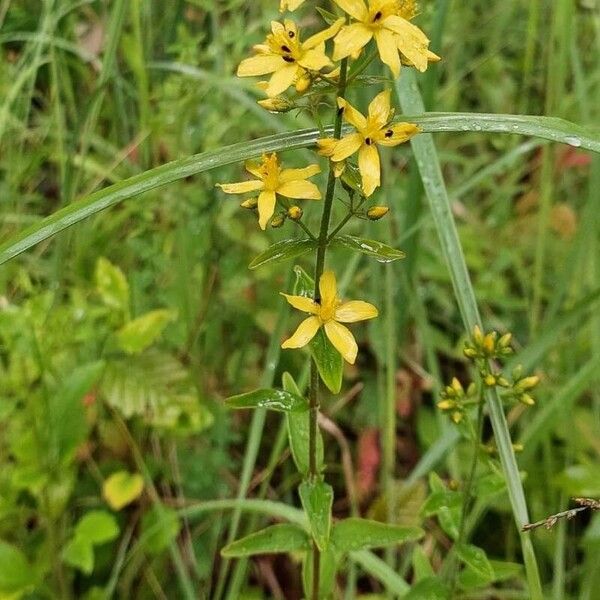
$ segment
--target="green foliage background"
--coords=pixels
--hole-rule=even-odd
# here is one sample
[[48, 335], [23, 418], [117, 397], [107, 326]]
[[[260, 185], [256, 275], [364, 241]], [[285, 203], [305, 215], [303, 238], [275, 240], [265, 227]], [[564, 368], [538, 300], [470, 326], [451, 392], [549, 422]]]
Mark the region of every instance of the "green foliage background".
[[[263, 435], [247, 444], [250, 418], [224, 410], [223, 397], [276, 382], [289, 370], [302, 385], [306, 374], [303, 354], [276, 351], [279, 339], [295, 325], [277, 292], [292, 289], [294, 262], [248, 271], [250, 261], [271, 243], [295, 235], [291, 224], [263, 235], [252, 215], [213, 187], [217, 181], [239, 181], [239, 163], [190, 177], [123, 202], [40, 244], [0, 268], [0, 598], [221, 597], [278, 597], [270, 573], [291, 599], [302, 589], [293, 557], [236, 569], [218, 554], [230, 536], [232, 507], [258, 511], [253, 517], [241, 512], [241, 531], [276, 516], [295, 521], [278, 506], [220, 502], [236, 496], [244, 458], [258, 452], [248, 495], [300, 507], [295, 491], [299, 481], [286, 446], [285, 420], [270, 413]], [[308, 114], [272, 115], [258, 106], [255, 85], [231, 74], [278, 13], [276, 2], [231, 0], [122, 1], [7, 0], [0, 3], [0, 234], [3, 241], [79, 198], [166, 162], [266, 135], [314, 126]], [[514, 408], [507, 415], [514, 441], [524, 445], [518, 459], [533, 520], [567, 508], [570, 496], [600, 497], [600, 396], [597, 389], [600, 360], [600, 159], [577, 144], [559, 146], [543, 139], [489, 133], [466, 124], [464, 131], [436, 134], [435, 143], [485, 327], [514, 332], [520, 362], [543, 377], [534, 409]], [[384, 519], [389, 510], [398, 524], [425, 527], [427, 539], [401, 552], [397, 570], [377, 575], [372, 556], [355, 562], [338, 582], [347, 597], [404, 589], [394, 576], [413, 584], [412, 597], [432, 597], [456, 513], [451, 483], [466, 478], [469, 452], [434, 407], [441, 384], [453, 377], [470, 378], [461, 351], [464, 333], [446, 264], [425, 199], [419, 170], [408, 147], [386, 154], [384, 185], [374, 200], [393, 209], [386, 221], [364, 225], [360, 232], [404, 249], [407, 259], [385, 266], [340, 248], [330, 255], [344, 286], [381, 307], [383, 317], [357, 330], [361, 348], [358, 367], [346, 370], [341, 402], [323, 404], [323, 412], [340, 428], [325, 433], [328, 480], [335, 486], [335, 517], [359, 514]], [[418, 79], [428, 110], [557, 116], [579, 124], [597, 141], [600, 98], [600, 7], [597, 0], [520, 0], [424, 1], [419, 20], [444, 60]], [[461, 593], [466, 597], [526, 597], [518, 539], [504, 485], [492, 450], [491, 475], [478, 481], [478, 499], [468, 524], [475, 547], [464, 555]], [[532, 534], [547, 597], [595, 599], [600, 523], [596, 514]], [[380, 469], [364, 494], [357, 497], [344, 472], [343, 459], [364, 466], [366, 431], [380, 431], [381, 447], [396, 449], [395, 485], [404, 484], [391, 510]], [[388, 410], [398, 414], [392, 441], [385, 440]], [[119, 472], [116, 496], [102, 492], [104, 483]], [[292, 164], [312, 155], [300, 149], [284, 156]], [[372, 96], [372, 90], [352, 90], [359, 106]]]

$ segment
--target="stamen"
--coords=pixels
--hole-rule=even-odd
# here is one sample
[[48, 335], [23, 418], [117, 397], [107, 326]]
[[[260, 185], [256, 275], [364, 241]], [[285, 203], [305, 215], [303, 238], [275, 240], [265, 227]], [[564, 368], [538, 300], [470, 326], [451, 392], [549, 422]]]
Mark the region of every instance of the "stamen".
[[393, 136], [393, 130], [389, 129], [384, 134], [386, 138], [389, 138]]
[[373, 22], [375, 22], [382, 18], [382, 12], [380, 11], [376, 11], [378, 12], [374, 15]]
[[289, 56], [284, 56], [282, 57], [284, 61], [290, 63], [294, 63], [295, 61], [295, 59]]

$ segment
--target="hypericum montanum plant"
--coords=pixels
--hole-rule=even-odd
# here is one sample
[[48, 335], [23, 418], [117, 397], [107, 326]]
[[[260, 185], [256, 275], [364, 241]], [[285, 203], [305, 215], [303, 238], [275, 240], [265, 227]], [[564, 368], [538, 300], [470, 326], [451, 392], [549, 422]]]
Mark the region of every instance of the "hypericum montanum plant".
[[[361, 0], [334, 0], [344, 15], [332, 16], [329, 26], [304, 40], [295, 21], [273, 22], [264, 43], [254, 46], [254, 55], [242, 61], [237, 71], [240, 77], [269, 75], [269, 80], [258, 84], [268, 97], [258, 103], [272, 112], [285, 112], [294, 108], [307, 109], [317, 116], [321, 104], [332, 106], [333, 127], [318, 142], [318, 154], [329, 158], [329, 172], [323, 197], [319, 230], [314, 234], [304, 222], [304, 211], [286, 200], [321, 200], [321, 192], [306, 179], [320, 172], [318, 164], [282, 169], [276, 154], [264, 155], [260, 164], [245, 164], [255, 179], [233, 184], [218, 184], [224, 192], [234, 194], [258, 192], [258, 198], [251, 197], [241, 203], [244, 208], [257, 209], [260, 228], [281, 227], [287, 219], [299, 226], [305, 235], [275, 244], [252, 262], [252, 267], [314, 252], [315, 260], [313, 279], [298, 267], [295, 294], [281, 293], [290, 305], [308, 315], [282, 345], [284, 349], [310, 348], [312, 358], [308, 399], [304, 398], [289, 373], [284, 376], [283, 389], [262, 389], [229, 398], [226, 403], [233, 408], [266, 408], [286, 413], [292, 455], [303, 480], [298, 491], [307, 520], [307, 529], [292, 524], [275, 525], [228, 544], [221, 553], [227, 557], [241, 557], [264, 553], [302, 551], [305, 595], [313, 600], [331, 597], [340, 561], [350, 552], [364, 548], [393, 545], [421, 537], [420, 528], [389, 525], [365, 519], [345, 519], [332, 525], [333, 488], [323, 480], [323, 452], [318, 423], [321, 384], [325, 384], [334, 395], [340, 392], [344, 360], [353, 365], [359, 348], [347, 324], [378, 317], [378, 308], [363, 300], [343, 301], [338, 295], [335, 272], [325, 269], [327, 250], [340, 244], [385, 262], [404, 257], [403, 253], [380, 242], [340, 234], [341, 229], [354, 218], [381, 219], [389, 210], [384, 206], [368, 206], [369, 199], [381, 182], [379, 147], [392, 147], [406, 142], [422, 130], [415, 124], [395, 121], [388, 89], [376, 93], [365, 116], [345, 99], [348, 81], [357, 79], [366, 66], [378, 56], [397, 78], [402, 63], [425, 71], [429, 62], [440, 59], [428, 49], [429, 38], [409, 20], [417, 14], [414, 1], [370, 0], [368, 6]], [[347, 215], [330, 231], [330, 222], [339, 178], [346, 196]], [[282, 1], [281, 9], [295, 10], [302, 2]], [[325, 44], [333, 39], [333, 60], [329, 58]], [[342, 136], [343, 120], [353, 127]], [[350, 161], [358, 153], [357, 166]], [[372, 38], [376, 48], [367, 49]], [[360, 57], [365, 48], [370, 54]]]

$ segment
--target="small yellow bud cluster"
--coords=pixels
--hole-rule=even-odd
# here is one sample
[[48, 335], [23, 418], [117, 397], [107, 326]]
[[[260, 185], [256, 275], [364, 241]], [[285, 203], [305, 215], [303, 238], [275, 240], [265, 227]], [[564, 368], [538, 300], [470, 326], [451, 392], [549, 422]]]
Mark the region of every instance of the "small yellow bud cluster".
[[511, 354], [513, 351], [510, 345], [512, 340], [512, 333], [507, 333], [499, 337], [497, 331], [492, 331], [486, 334], [482, 332], [479, 326], [475, 326], [471, 340], [465, 343], [464, 351], [464, 355], [471, 360], [480, 359], [484, 360], [504, 357]]
[[476, 387], [474, 383], [470, 384], [466, 391], [458, 379], [454, 377], [449, 385], [445, 386], [440, 395], [440, 400], [437, 404], [438, 408], [444, 412], [448, 412], [451, 419], [457, 424], [463, 420], [467, 404], [473, 402], [467, 402], [476, 396]]
[[520, 365], [512, 371], [512, 377], [513, 380], [510, 387], [509, 394], [517, 401], [527, 406], [531, 406], [535, 404], [535, 400], [530, 393], [539, 383], [540, 379], [538, 375], [528, 376], [524, 376], [522, 367]]
[[282, 96], [276, 96], [276, 97], [259, 100], [258, 104], [270, 112], [275, 113], [284, 113], [289, 111], [295, 108], [295, 103], [292, 101]]

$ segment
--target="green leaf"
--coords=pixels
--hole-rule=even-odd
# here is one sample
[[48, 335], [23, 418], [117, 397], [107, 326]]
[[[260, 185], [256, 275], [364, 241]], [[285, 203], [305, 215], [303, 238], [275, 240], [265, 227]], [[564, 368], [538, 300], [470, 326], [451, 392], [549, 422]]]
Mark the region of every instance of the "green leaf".
[[158, 505], [143, 515], [141, 523], [143, 545], [145, 550], [152, 554], [158, 554], [167, 549], [170, 545], [178, 536], [181, 526], [177, 512], [170, 508]]
[[129, 310], [129, 286], [125, 276], [119, 267], [115, 266], [107, 258], [101, 257], [97, 260], [95, 272], [95, 281], [96, 289], [105, 304], [109, 307], [123, 312], [127, 314]]
[[403, 527], [366, 519], [354, 518], [349, 518], [339, 522], [334, 525], [331, 537], [331, 541], [339, 551], [346, 553], [351, 551], [389, 546], [419, 539], [424, 534], [423, 530], [417, 527]]
[[249, 265], [250, 270], [269, 264], [276, 264], [286, 260], [299, 257], [306, 254], [316, 247], [316, 241], [309, 239], [297, 240], [299, 239], [286, 239], [278, 242], [272, 245], [253, 259]]
[[298, 411], [306, 411], [308, 408], [308, 403], [302, 396], [282, 390], [270, 389], [259, 389], [254, 391], [230, 397], [225, 400], [225, 404], [230, 408], [236, 409], [263, 408], [281, 412]]
[[82, 538], [74, 537], [67, 543], [62, 552], [62, 559], [68, 564], [88, 575], [92, 573], [94, 565], [94, 552], [92, 544]]
[[344, 361], [341, 355], [333, 346], [325, 334], [322, 326], [309, 344], [311, 354], [317, 366], [320, 377], [329, 390], [334, 394], [339, 394], [342, 385]]
[[106, 511], [100, 510], [94, 510], [85, 514], [77, 523], [74, 536], [87, 542], [92, 545], [99, 545], [115, 539], [119, 534], [119, 527], [114, 516]]
[[303, 508], [308, 518], [313, 539], [320, 551], [324, 551], [327, 547], [329, 541], [331, 526], [331, 514], [334, 494], [332, 487], [323, 481], [304, 481], [299, 487], [299, 494]]
[[443, 491], [437, 491], [430, 494], [421, 508], [422, 516], [429, 517], [438, 513], [444, 509], [450, 509], [461, 508], [464, 494], [448, 490]]
[[29, 563], [26, 557], [20, 549], [0, 539], [0, 596], [8, 595], [7, 596], [17, 598], [34, 584], [33, 568]]
[[567, 494], [571, 496], [600, 497], [600, 465], [596, 464], [580, 464], [574, 465], [567, 468], [559, 475], [555, 479], [555, 483]]
[[175, 312], [165, 309], [159, 309], [147, 313], [131, 321], [121, 328], [117, 333], [117, 341], [120, 348], [128, 354], [138, 354], [150, 346], [160, 336], [167, 324], [175, 318]]
[[465, 564], [481, 578], [489, 582], [494, 581], [495, 576], [494, 571], [485, 553], [481, 548], [468, 544], [462, 544], [457, 547], [457, 555], [461, 561]]
[[435, 576], [435, 572], [430, 562], [429, 557], [421, 545], [416, 545], [412, 554], [412, 564], [414, 575], [414, 579], [418, 582], [424, 579]]
[[303, 268], [296, 264], [293, 269], [296, 277], [293, 294], [313, 298], [314, 296], [314, 291], [315, 287], [314, 280]]
[[[304, 476], [308, 475], [309, 467], [309, 425], [310, 413], [306, 411], [304, 412], [286, 412], [286, 418], [290, 448], [294, 461], [299, 472]], [[285, 372], [282, 379], [283, 386], [286, 391], [295, 395], [300, 395], [300, 391], [295, 382], [290, 374]], [[318, 472], [322, 471], [323, 467], [324, 453], [322, 436], [318, 430], [316, 443], [317, 447], [317, 468]]]
[[49, 404], [48, 424], [52, 441], [53, 451], [57, 460], [65, 463], [72, 459], [77, 448], [85, 439], [89, 428], [82, 399], [98, 381], [105, 365], [101, 360], [75, 368], [52, 395]]
[[[310, 129], [274, 135], [251, 141], [243, 141], [236, 144], [173, 161], [114, 184], [67, 206], [18, 233], [0, 246], [0, 265], [40, 242], [87, 218], [123, 201], [168, 184], [208, 170], [258, 157], [267, 152], [277, 152], [314, 146], [318, 138], [332, 134], [331, 127], [324, 130]], [[600, 152], [600, 133], [591, 133], [585, 128], [561, 119], [550, 117], [469, 113], [434, 113], [411, 115], [405, 114], [401, 120], [417, 124], [426, 132], [456, 132], [479, 131], [528, 135], [565, 143], [575, 143], [584, 149]]]
[[103, 489], [103, 496], [109, 505], [113, 510], [118, 511], [138, 498], [143, 491], [144, 483], [142, 476], [137, 473], [132, 474], [126, 471], [120, 471], [113, 474], [104, 482]]
[[[337, 572], [341, 557], [337, 550], [331, 546], [324, 551], [321, 551], [319, 563], [319, 592], [318, 597], [321, 599], [330, 599], [333, 591]], [[306, 598], [312, 598], [313, 564], [313, 549], [306, 553], [303, 559], [302, 572], [304, 589]]]
[[378, 262], [386, 263], [405, 258], [405, 253], [379, 241], [375, 240], [361, 238], [349, 235], [339, 235], [332, 242], [333, 245], [341, 246], [366, 255], [375, 258]]
[[309, 537], [305, 531], [297, 525], [289, 524], [279, 524], [273, 525], [235, 541], [223, 548], [221, 552], [222, 556], [229, 558], [235, 558], [251, 556], [259, 554], [284, 553], [301, 550], [307, 550], [310, 546], [310, 541]]
[[428, 577], [421, 580], [412, 587], [409, 593], [404, 596], [404, 600], [448, 600], [450, 597], [450, 590], [446, 584], [437, 577]]

